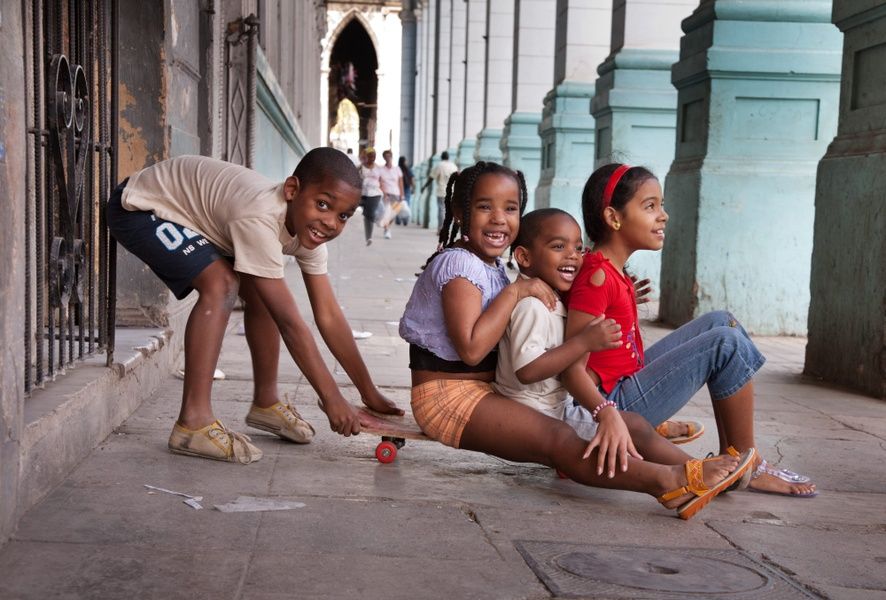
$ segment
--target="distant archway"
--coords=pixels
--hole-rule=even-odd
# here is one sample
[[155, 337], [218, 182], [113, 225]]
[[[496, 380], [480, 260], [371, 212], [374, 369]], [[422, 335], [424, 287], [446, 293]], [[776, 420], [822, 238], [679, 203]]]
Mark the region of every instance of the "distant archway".
[[356, 105], [349, 98], [344, 98], [339, 102], [334, 125], [329, 129], [329, 145], [340, 150], [345, 151], [348, 149], [357, 149], [361, 138], [360, 133], [360, 118]]
[[[358, 19], [352, 17], [349, 22], [341, 29], [334, 42], [330, 56], [328, 83], [329, 87], [328, 106], [328, 118], [329, 145], [338, 146], [341, 141], [333, 137], [343, 100], [348, 100], [356, 109], [358, 120], [358, 142], [360, 146], [374, 145], [375, 141], [377, 94], [378, 78], [377, 79], [378, 60], [375, 47], [366, 29]], [[345, 111], [349, 107], [345, 104]]]

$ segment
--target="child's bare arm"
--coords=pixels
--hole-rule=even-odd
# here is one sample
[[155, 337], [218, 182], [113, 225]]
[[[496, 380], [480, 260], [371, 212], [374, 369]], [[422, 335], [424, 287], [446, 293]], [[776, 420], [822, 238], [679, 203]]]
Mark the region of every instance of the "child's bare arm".
[[515, 374], [520, 382], [524, 384], [532, 384], [560, 374], [589, 352], [620, 347], [621, 332], [620, 327], [613, 319], [605, 319], [602, 315], [594, 318], [583, 327], [581, 331], [560, 345], [547, 351], [536, 359], [517, 370]]
[[476, 286], [465, 278], [458, 277], [452, 280], [443, 287], [442, 296], [443, 311], [448, 334], [461, 360], [469, 365], [477, 365], [497, 345], [504, 333], [514, 308], [521, 299], [530, 296], [538, 297], [548, 308], [553, 308], [556, 303], [556, 296], [549, 286], [537, 279], [521, 279], [507, 286], [490, 304], [486, 310], [482, 310], [482, 293]]
[[284, 280], [264, 278], [240, 273], [241, 278], [248, 278], [277, 325], [287, 348], [299, 368], [319, 395], [322, 407], [328, 416], [331, 428], [338, 433], [346, 436], [360, 432], [359, 420], [356, 413], [342, 395], [330, 372], [323, 361], [310, 329], [300, 315], [294, 299]]
[[[628, 455], [638, 459], [643, 459], [635, 447], [629, 431], [618, 410], [613, 407], [607, 407], [599, 413], [597, 432], [585, 451], [584, 457], [588, 458], [594, 448], [598, 448], [597, 474], [602, 475], [605, 470], [610, 478], [614, 476], [617, 466], [623, 473], [628, 467]], [[562, 374], [562, 383], [569, 393], [585, 408], [590, 411], [606, 401], [585, 368], [586, 360], [582, 359], [567, 368]]]
[[366, 405], [376, 411], [388, 414], [405, 414], [397, 406], [380, 392], [374, 383], [354, 341], [351, 329], [339, 305], [327, 275], [314, 275], [303, 273], [303, 277], [315, 320], [321, 335], [334, 356], [342, 366], [360, 393], [363, 401]]

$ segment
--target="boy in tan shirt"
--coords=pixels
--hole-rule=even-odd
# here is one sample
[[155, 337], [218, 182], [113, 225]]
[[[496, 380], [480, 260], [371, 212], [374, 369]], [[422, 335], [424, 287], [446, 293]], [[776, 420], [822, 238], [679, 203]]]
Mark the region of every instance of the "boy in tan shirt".
[[294, 442], [309, 443], [314, 429], [288, 404], [278, 401], [277, 377], [281, 335], [294, 360], [318, 394], [333, 431], [348, 436], [361, 431], [357, 413], [344, 398], [326, 366], [283, 278], [284, 255], [294, 256], [301, 270], [317, 327], [332, 352], [357, 387], [366, 406], [386, 414], [403, 413], [375, 387], [354, 342], [350, 328], [336, 300], [326, 271], [327, 251], [324, 244], [338, 236], [360, 202], [360, 175], [345, 154], [327, 147], [310, 150], [285, 182], [274, 182], [247, 168], [202, 156], [183, 156], [161, 162], [134, 174], [114, 191], [108, 202], [108, 223], [113, 237], [154, 271], [180, 300], [195, 289], [200, 293], [185, 329], [185, 376], [180, 414], [168, 442], [172, 452], [246, 464], [260, 459], [263, 453], [245, 436], [230, 430], [212, 415], [211, 384], [229, 317], [238, 295], [244, 300], [246, 336], [253, 362], [254, 396], [246, 423]]

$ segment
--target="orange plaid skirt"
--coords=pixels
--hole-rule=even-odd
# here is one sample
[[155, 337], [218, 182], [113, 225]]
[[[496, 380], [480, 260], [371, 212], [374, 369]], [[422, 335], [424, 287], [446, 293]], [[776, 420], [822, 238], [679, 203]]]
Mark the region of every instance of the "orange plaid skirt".
[[459, 447], [461, 435], [475, 408], [481, 399], [494, 391], [490, 383], [477, 380], [440, 379], [431, 381], [412, 387], [411, 394], [411, 405], [413, 414], [416, 421], [426, 435], [444, 444], [455, 448]]

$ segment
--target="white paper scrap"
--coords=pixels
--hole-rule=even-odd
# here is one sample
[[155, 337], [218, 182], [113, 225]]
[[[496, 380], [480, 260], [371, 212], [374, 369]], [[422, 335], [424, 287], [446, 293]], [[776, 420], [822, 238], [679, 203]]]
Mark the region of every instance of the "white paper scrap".
[[146, 484], [143, 486], [148, 489], [157, 491], [190, 499], [200, 501], [204, 498], [201, 496], [193, 496], [188, 494]]
[[196, 510], [200, 510], [204, 507], [198, 502], [196, 498], [189, 498], [184, 500], [184, 503], [193, 508]]
[[305, 507], [305, 503], [277, 499], [246, 496], [240, 496], [233, 502], [213, 506], [216, 510], [227, 513], [240, 512], [254, 512], [288, 510]]

